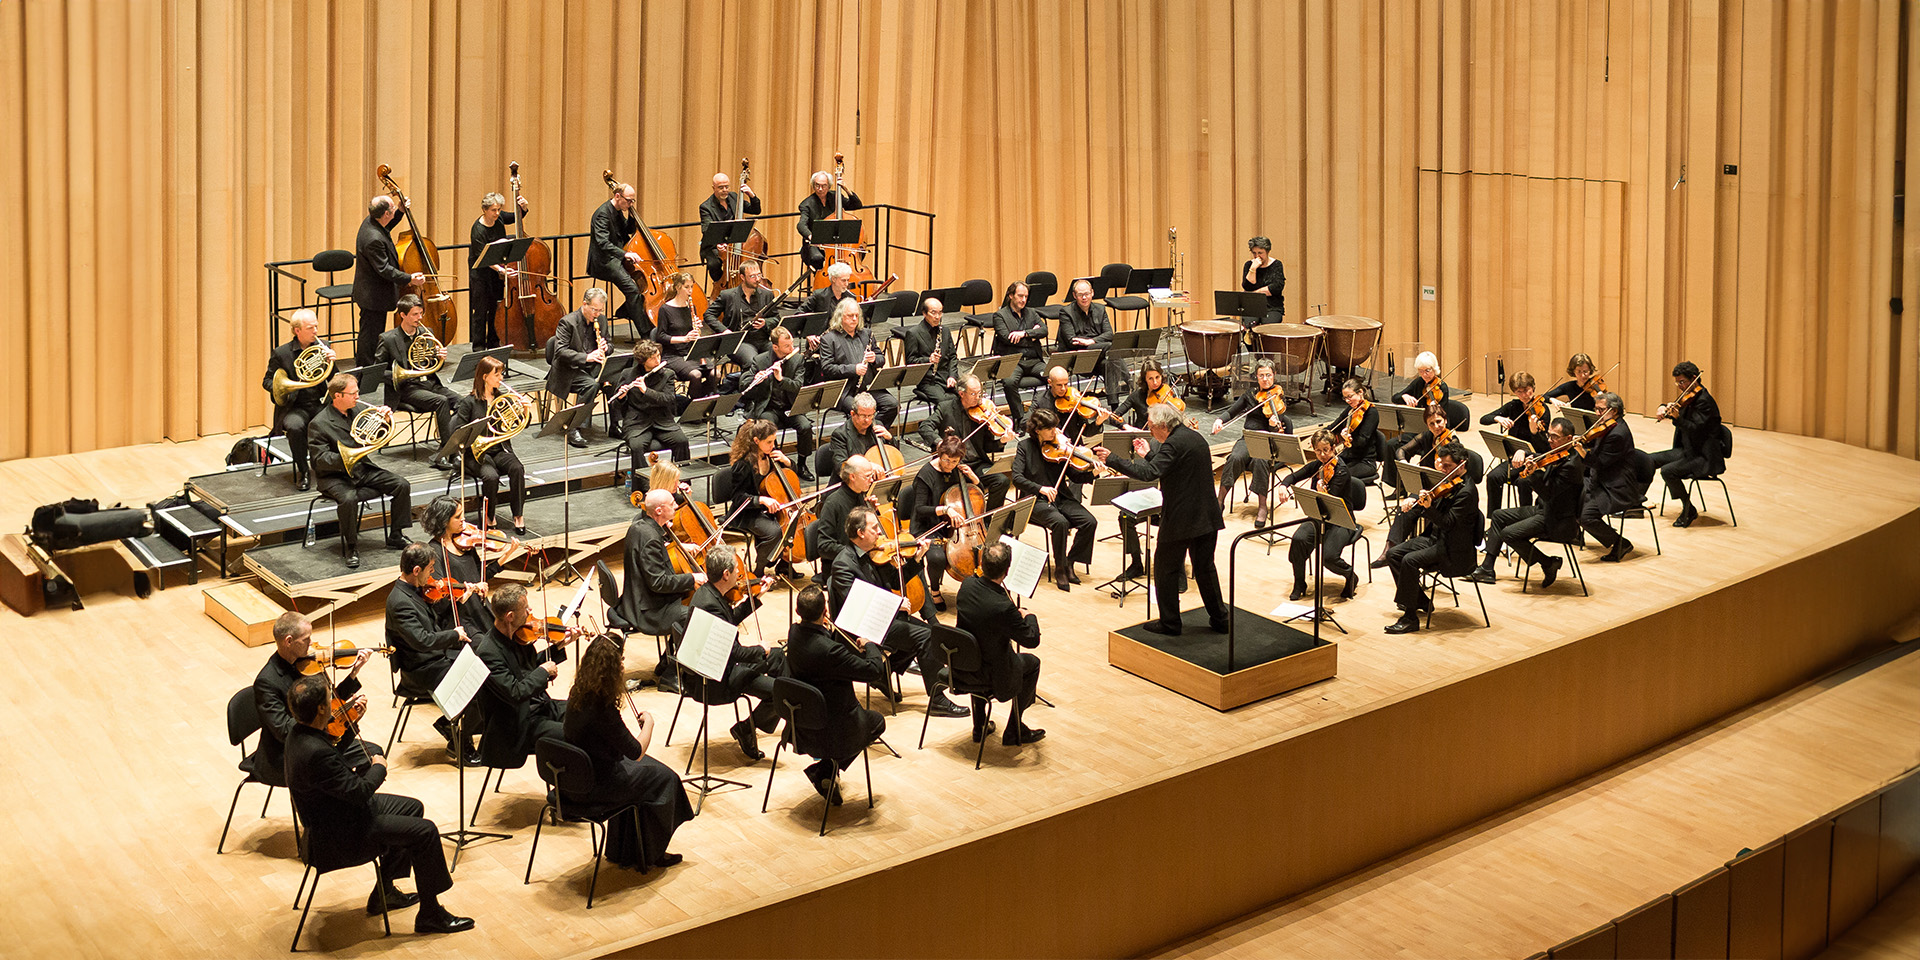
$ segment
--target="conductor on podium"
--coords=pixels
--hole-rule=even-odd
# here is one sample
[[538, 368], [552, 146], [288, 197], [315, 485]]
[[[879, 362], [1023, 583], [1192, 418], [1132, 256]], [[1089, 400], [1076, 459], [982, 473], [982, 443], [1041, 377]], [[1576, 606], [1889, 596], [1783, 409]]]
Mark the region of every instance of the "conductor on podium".
[[1148, 409], [1147, 428], [1160, 445], [1148, 455], [1146, 440], [1134, 440], [1135, 460], [1109, 460], [1106, 448], [1096, 448], [1095, 455], [1112, 468], [1135, 479], [1159, 482], [1163, 498], [1160, 536], [1153, 553], [1154, 594], [1161, 604], [1158, 620], [1145, 624], [1147, 631], [1167, 635], [1179, 635], [1183, 628], [1178, 600], [1183, 563], [1190, 556], [1194, 580], [1206, 609], [1211, 631], [1225, 634], [1230, 626], [1230, 613], [1223, 599], [1214, 559], [1218, 532], [1225, 527], [1221, 507], [1213, 492], [1210, 450], [1205, 439], [1182, 421], [1180, 413], [1169, 405], [1155, 404]]

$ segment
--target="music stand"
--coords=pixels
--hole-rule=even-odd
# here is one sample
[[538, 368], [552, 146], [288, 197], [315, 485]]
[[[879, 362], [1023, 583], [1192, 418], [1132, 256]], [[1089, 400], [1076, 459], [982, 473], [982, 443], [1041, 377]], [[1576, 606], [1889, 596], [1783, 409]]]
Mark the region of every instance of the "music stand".
[[865, 324], [870, 329], [885, 322], [889, 317], [894, 299], [890, 296], [883, 296], [875, 298], [857, 301]]
[[897, 500], [900, 489], [910, 478], [899, 476], [878, 479], [870, 486], [869, 496], [877, 502], [884, 503]]
[[843, 379], [804, 386], [797, 392], [793, 403], [788, 412], [790, 416], [797, 416], [833, 408], [839, 401], [845, 390], [846, 383]]
[[972, 358], [973, 365], [968, 374], [979, 379], [982, 384], [1003, 379], [1017, 369], [1022, 358], [1019, 354], [1012, 355]]
[[462, 357], [452, 378], [457, 383], [471, 381], [482, 358], [492, 358], [501, 362], [503, 367], [509, 362], [512, 346], [504, 346], [488, 350], [469, 352]]
[[1347, 632], [1326, 608], [1322, 596], [1324, 584], [1324, 545], [1326, 541], [1326, 530], [1330, 525], [1357, 531], [1358, 525], [1348, 504], [1340, 497], [1298, 486], [1293, 488], [1294, 499], [1315, 526], [1318, 536], [1314, 552], [1314, 606], [1311, 612], [1288, 618], [1289, 623], [1304, 616], [1313, 618], [1317, 642], [1320, 622], [1330, 623], [1343, 633]]
[[[1416, 433], [1424, 430], [1427, 412], [1424, 408], [1386, 403], [1375, 403], [1372, 408], [1380, 412], [1378, 430], [1383, 433], [1394, 434]], [[1387, 422], [1390, 418], [1393, 422], [1391, 425]]]
[[754, 230], [755, 221], [751, 219], [715, 220], [702, 225], [701, 246], [709, 248], [723, 244], [737, 246], [745, 242]]
[[1029, 496], [981, 515], [981, 519], [989, 521], [984, 538], [987, 543], [997, 542], [1002, 535], [1018, 540], [1029, 524], [1038, 497]]
[[709, 443], [713, 442], [718, 434], [717, 417], [733, 412], [742, 394], [736, 393], [712, 396], [691, 400], [681, 412], [679, 420], [683, 424], [697, 424], [703, 420], [707, 421], [706, 437]]
[[452, 840], [455, 846], [448, 870], [457, 869], [458, 856], [465, 845], [484, 839], [509, 839], [510, 835], [468, 829], [464, 796], [467, 740], [464, 735], [465, 711], [485, 681], [489, 670], [469, 645], [463, 644], [439, 685], [432, 692], [433, 701], [453, 722], [455, 731], [456, 761], [459, 789], [457, 808], [457, 830], [440, 834], [443, 840]]
[[1138, 329], [1125, 331], [1115, 331], [1110, 353], [1128, 359], [1150, 355], [1158, 351], [1165, 328], [1159, 327], [1143, 327]]
[[367, 395], [388, 384], [390, 377], [391, 363], [376, 363], [342, 372], [347, 375], [353, 376], [362, 395]]
[[1130, 270], [1129, 277], [1124, 293], [1128, 295], [1146, 295], [1152, 290], [1170, 287], [1173, 270], [1171, 266]]
[[709, 359], [730, 360], [745, 338], [745, 331], [724, 331], [722, 332], [700, 336], [686, 345], [689, 347], [686, 358], [691, 362], [698, 363]]
[[839, 246], [852, 246], [858, 244], [862, 222], [857, 219], [840, 219], [836, 220], [822, 219], [812, 221], [810, 228], [813, 245], [822, 247]]
[[779, 324], [789, 329], [798, 340], [811, 336], [818, 336], [825, 333], [829, 322], [829, 312], [796, 312], [781, 318]]
[[1096, 347], [1075, 349], [1055, 352], [1047, 358], [1049, 367], [1059, 366], [1067, 370], [1070, 376], [1079, 377], [1086, 376], [1094, 370], [1102, 350]]
[[863, 389], [869, 392], [916, 387], [932, 368], [931, 362], [890, 367], [884, 367], [872, 372], [874, 380]]
[[562, 438], [563, 468], [563, 559], [560, 565], [566, 575], [559, 582], [568, 583], [582, 576], [572, 563], [570, 543], [571, 522], [570, 515], [571, 478], [570, 461], [571, 444], [564, 438], [592, 415], [589, 404], [581, 403], [557, 411], [546, 423], [537, 437], [558, 436]]
[[1555, 407], [1550, 410], [1553, 415], [1564, 417], [1573, 425], [1573, 436], [1578, 436], [1585, 433], [1599, 418], [1600, 414], [1568, 405]]
[[[1292, 466], [1306, 463], [1306, 459], [1298, 436], [1265, 431], [1247, 430], [1241, 435], [1251, 459], [1267, 462], [1269, 473], [1268, 489], [1261, 497], [1264, 512], [1271, 516], [1273, 481], [1282, 466]], [[1274, 545], [1282, 538], [1276, 530], [1256, 535], [1267, 545], [1269, 553]]]
[[1432, 488], [1446, 476], [1445, 472], [1408, 461], [1393, 461], [1400, 489], [1404, 496], [1413, 496]]
[[1268, 310], [1267, 295], [1240, 291], [1216, 290], [1214, 294], [1215, 312], [1222, 317], [1240, 317], [1243, 323], [1264, 318]]
[[[483, 415], [454, 430], [447, 436], [434, 456], [444, 462], [450, 456], [457, 458], [459, 496], [464, 499], [466, 492], [466, 455], [476, 437], [489, 424], [489, 418]], [[482, 532], [491, 520], [489, 510], [483, 513]]]
[[[950, 287], [926, 290], [921, 293], [914, 309], [916, 315], [924, 315], [926, 301], [930, 299], [937, 300], [941, 303], [945, 312], [959, 317], [959, 303], [962, 296], [962, 287]], [[964, 318], [957, 322], [964, 325]], [[947, 326], [943, 321], [942, 327]]]
[[1538, 452], [1531, 443], [1509, 435], [1482, 429], [1480, 433], [1489, 453], [1496, 455], [1497, 461], [1510, 461], [1516, 453], [1532, 456]]

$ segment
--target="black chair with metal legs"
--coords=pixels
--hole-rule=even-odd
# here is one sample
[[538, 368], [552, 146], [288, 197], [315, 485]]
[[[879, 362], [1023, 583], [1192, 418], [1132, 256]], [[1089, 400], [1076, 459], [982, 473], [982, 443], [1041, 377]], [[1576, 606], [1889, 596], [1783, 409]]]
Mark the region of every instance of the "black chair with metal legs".
[[[1435, 606], [1432, 601], [1439, 588], [1444, 586], [1453, 596], [1455, 606], [1459, 608], [1458, 579], [1467, 577], [1474, 569], [1474, 561], [1470, 559], [1464, 565], [1451, 567], [1444, 565], [1438, 569], [1421, 571], [1429, 587], [1425, 627], [1430, 629]], [[1490, 621], [1478, 580], [1466, 579], [1474, 588], [1480, 606], [1483, 622], [1490, 627]]]
[[432, 691], [418, 686], [399, 669], [398, 663], [390, 660], [394, 697], [398, 708], [395, 723], [385, 749], [390, 755], [394, 743], [403, 740], [405, 727], [415, 706], [433, 705]]
[[[293, 907], [301, 909], [301, 917], [289, 948], [290, 952], [298, 952], [298, 941], [316, 896], [321, 877], [326, 873], [371, 863], [377, 875], [375, 889], [380, 897], [382, 906], [381, 914], [386, 936], [391, 936], [391, 922], [385, 899], [386, 882], [381, 859], [377, 853], [363, 856], [339, 855], [330, 850], [314, 851], [315, 837], [313, 831], [307, 831], [300, 845], [300, 854], [304, 867], [300, 885], [296, 891]], [[304, 892], [306, 899], [304, 906], [300, 903]], [[312, 881], [311, 889], [307, 886], [310, 876]]]
[[[546, 786], [546, 803], [536, 821], [536, 828], [523, 885], [529, 884], [543, 824], [551, 817], [557, 822], [585, 823], [589, 826], [594, 865], [585, 908], [592, 908], [608, 833], [608, 822], [619, 816], [632, 816], [635, 833], [645, 849], [644, 825], [636, 802], [602, 803], [566, 799], [567, 794], [581, 795], [590, 793], [595, 785], [591, 758], [577, 746], [555, 738], [541, 738], [536, 745], [535, 754], [538, 771]], [[640, 874], [648, 873], [644, 864], [639, 867]]]
[[[816, 687], [789, 677], [777, 677], [773, 696], [778, 700], [783, 725], [770, 770], [766, 792], [763, 798], [762, 814], [767, 811], [780, 754], [786, 746], [793, 745], [797, 753], [815, 756], [800, 749], [799, 736], [803, 732], [816, 737], [822, 735], [826, 727], [824, 698]], [[866, 747], [861, 752], [866, 778], [869, 810], [874, 806], [870, 760]], [[819, 835], [823, 837], [833, 804], [823, 799], [823, 811]], [[832, 764], [834, 777], [838, 780], [838, 765]]]
[[[977, 640], [969, 631], [934, 623], [932, 642], [933, 654], [937, 661], [934, 665], [923, 664], [923, 670], [932, 668], [931, 682], [936, 692], [943, 688], [954, 693], [982, 698], [986, 703], [987, 717], [975, 718], [976, 726], [984, 727], [991, 722], [993, 705], [997, 698], [991, 684], [959, 682], [954, 678], [960, 674], [977, 675], [981, 669], [981, 656]], [[987, 735], [983, 733], [978, 740], [979, 747], [976, 753], [976, 771], [981, 767]], [[918, 748], [923, 749], [931, 714], [925, 716]]]
[[696, 735], [701, 739], [690, 752], [685, 773], [690, 773], [694, 757], [708, 740], [711, 706], [732, 704], [736, 724], [741, 720], [740, 704], [746, 694], [730, 692], [724, 683], [708, 680], [682, 664], [678, 664], [679, 690], [675, 710], [662, 745], [669, 746], [682, 706], [690, 699], [700, 705], [703, 714]]
[[[1561, 547], [1565, 561], [1571, 572], [1581, 585], [1583, 596], [1590, 596], [1577, 556], [1576, 546], [1581, 545], [1581, 535], [1577, 533], [1570, 540], [1559, 540], [1541, 539], [1534, 542], [1537, 550], [1541, 544], [1555, 544]], [[1516, 560], [1520, 565], [1522, 572], [1522, 594], [1528, 591], [1533, 565], [1516, 556]]]
[[[262, 725], [253, 700], [253, 688], [249, 686], [238, 691], [230, 698], [227, 710], [227, 726], [230, 742], [241, 750], [239, 768], [248, 775], [236, 786], [233, 798], [215, 853], [222, 853], [241, 791], [248, 783], [258, 783], [267, 787], [267, 793], [263, 801], [261, 816], [265, 817], [274, 787], [285, 787], [284, 771], [280, 769], [256, 769], [252, 752], [247, 750], [244, 743], [247, 738], [261, 731]], [[296, 809], [294, 816], [294, 825], [297, 845], [300, 839], [301, 829]]]
[[[363, 518], [363, 505], [378, 501], [382, 519], [381, 530], [390, 530], [390, 502], [381, 491], [355, 484], [354, 489], [357, 501], [355, 513], [355, 524], [359, 524]], [[323, 493], [312, 497], [307, 508], [305, 525], [306, 535], [303, 541], [303, 547], [310, 548], [316, 544], [314, 513], [317, 504], [323, 500], [333, 501]], [[344, 556], [346, 545], [345, 538], [341, 536], [340, 543]]]
[[1657, 523], [1654, 507], [1643, 503], [1638, 506], [1608, 513], [1604, 517], [1613, 525], [1617, 534], [1625, 538], [1625, 527], [1629, 520], [1645, 519], [1649, 524], [1657, 555], [1663, 554], [1659, 540]]
[[[1738, 527], [1737, 517], [1731, 501], [1730, 492], [1724, 479], [1719, 475], [1686, 478], [1686, 482], [1694, 501], [1704, 505], [1704, 497], [1701, 488], [1704, 483], [1715, 483], [1721, 487], [1723, 498], [1727, 505], [1731, 526]], [[1659, 513], [1663, 518], [1666, 514], [1668, 495], [1663, 485]]]

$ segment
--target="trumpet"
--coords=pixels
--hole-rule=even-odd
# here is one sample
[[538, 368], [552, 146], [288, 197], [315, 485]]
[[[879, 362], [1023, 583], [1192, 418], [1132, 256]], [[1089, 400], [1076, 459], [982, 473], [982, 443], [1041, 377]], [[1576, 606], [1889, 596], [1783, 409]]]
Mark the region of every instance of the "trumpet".
[[294, 360], [295, 377], [289, 377], [285, 370], [275, 370], [271, 383], [270, 392], [274, 406], [283, 406], [292, 393], [320, 385], [330, 377], [334, 363], [334, 357], [330, 349], [320, 342], [316, 342], [301, 351]]
[[510, 440], [524, 430], [532, 421], [532, 401], [524, 395], [503, 385], [501, 391], [489, 404], [487, 411], [488, 425], [487, 432], [472, 442], [472, 456], [477, 460], [495, 447]]
[[404, 362], [396, 360], [392, 379], [396, 385], [437, 372], [444, 362], [445, 349], [430, 330], [423, 328], [421, 334], [410, 341]]
[[351, 447], [341, 447], [339, 451], [345, 471], [351, 477], [359, 463], [372, 453], [386, 445], [397, 434], [393, 428], [391, 411], [385, 407], [368, 405], [363, 403], [355, 406], [367, 408], [356, 413], [350, 427], [350, 436], [356, 445]]

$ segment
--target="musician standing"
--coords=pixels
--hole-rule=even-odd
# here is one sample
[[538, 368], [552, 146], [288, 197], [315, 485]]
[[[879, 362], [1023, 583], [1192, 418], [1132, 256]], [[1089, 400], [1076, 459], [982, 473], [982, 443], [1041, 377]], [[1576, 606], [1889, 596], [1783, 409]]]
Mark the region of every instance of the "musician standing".
[[[1266, 236], [1253, 236], [1248, 242], [1250, 258], [1243, 263], [1241, 287], [1243, 291], [1263, 295], [1267, 297], [1267, 310], [1262, 323], [1284, 323], [1284, 295], [1285, 275], [1282, 263], [1271, 257], [1271, 242]], [[1251, 317], [1243, 320], [1248, 326], [1256, 323]]]
[[1398, 635], [1419, 630], [1419, 614], [1433, 607], [1423, 587], [1423, 574], [1429, 570], [1467, 567], [1473, 563], [1474, 547], [1480, 535], [1482, 523], [1473, 482], [1465, 476], [1466, 449], [1455, 440], [1441, 447], [1434, 466], [1446, 473], [1461, 469], [1457, 483], [1438, 495], [1428, 492], [1425, 506], [1416, 497], [1404, 500], [1401, 514], [1427, 520], [1423, 535], [1410, 537], [1384, 551], [1395, 582], [1395, 603], [1403, 613], [1397, 621], [1385, 628], [1385, 633]]
[[921, 420], [918, 433], [923, 445], [930, 450], [939, 445], [943, 436], [949, 433], [961, 438], [965, 451], [962, 462], [981, 478], [978, 482], [986, 497], [986, 510], [996, 510], [1004, 503], [1011, 482], [1005, 474], [987, 473], [988, 469], [1005, 447], [1005, 442], [981, 421], [977, 421], [967, 412], [970, 408], [997, 415], [997, 409], [985, 405], [980, 381], [970, 374], [959, 383], [958, 392], [941, 403], [934, 416]]
[[778, 325], [772, 309], [779, 295], [764, 282], [761, 265], [757, 261], [745, 260], [740, 267], [740, 284], [723, 290], [712, 298], [703, 316], [705, 330], [709, 333], [745, 332], [745, 336], [731, 357], [734, 363], [744, 370], [758, 354], [764, 352], [770, 341], [770, 332]]
[[[1657, 414], [1673, 418], [1675, 427], [1671, 448], [1651, 455], [1665, 480], [1669, 495], [1683, 506], [1673, 526], [1689, 527], [1699, 515], [1690, 499], [1686, 480], [1693, 478], [1717, 476], [1725, 470], [1726, 433], [1716, 400], [1699, 381], [1700, 369], [1688, 360], [1672, 367], [1671, 376], [1683, 399], [1660, 405]], [[1687, 392], [1690, 388], [1694, 391], [1689, 399]]]
[[639, 254], [627, 251], [625, 247], [639, 231], [639, 225], [634, 215], [635, 195], [632, 185], [622, 183], [617, 185], [610, 199], [598, 207], [591, 216], [587, 271], [589, 276], [611, 284], [623, 293], [623, 303], [615, 315], [634, 324], [637, 331], [647, 332], [653, 324], [646, 314], [641, 289], [632, 272], [642, 262]]
[[[861, 307], [848, 297], [834, 304], [829, 330], [820, 340], [820, 368], [823, 383], [843, 378], [848, 384], [835, 408], [846, 413], [851, 409], [853, 397], [863, 391], [871, 376], [883, 362], [869, 329], [864, 327]], [[898, 403], [889, 390], [873, 394], [879, 423], [890, 429], [898, 412]]]
[[667, 450], [675, 462], [685, 462], [690, 456], [690, 443], [678, 419], [680, 396], [672, 390], [665, 373], [655, 373], [663, 368], [658, 345], [651, 342], [641, 342], [635, 346], [634, 355], [639, 371], [633, 380], [620, 389], [625, 392], [615, 400], [620, 428], [629, 448], [632, 474], [639, 475], [644, 456], [650, 451]]
[[817, 585], [801, 589], [795, 600], [796, 619], [787, 636], [786, 651], [788, 675], [819, 690], [825, 705], [821, 728], [801, 728], [795, 732], [795, 750], [820, 758], [805, 769], [808, 779], [829, 803], [840, 803], [836, 776], [884, 733], [885, 719], [876, 711], [863, 708], [851, 685], [857, 681], [886, 688], [890, 678], [883, 648], [873, 643], [858, 644], [841, 639], [832, 628], [825, 593]]
[[[815, 448], [814, 423], [809, 415], [790, 412], [801, 388], [806, 385], [805, 359], [797, 349], [791, 330], [776, 326], [771, 332], [768, 349], [755, 355], [743, 368], [743, 389], [740, 402], [747, 418], [771, 421], [779, 429], [794, 429], [797, 443], [795, 466], [798, 475], [804, 482], [816, 479], [811, 465]], [[722, 296], [741, 288], [737, 287], [724, 292]]]
[[[524, 511], [526, 495], [525, 467], [512, 449], [512, 439], [507, 439], [494, 444], [476, 458], [470, 445], [465, 452], [467, 470], [479, 478], [482, 497], [482, 516], [491, 520], [502, 476], [508, 479], [512, 524], [516, 535], [525, 536]], [[457, 403], [452, 418], [451, 428], [456, 431], [476, 420], [488, 419], [495, 400], [504, 395], [525, 410], [526, 422], [531, 422], [534, 415], [533, 400], [503, 388], [506, 367], [502, 361], [490, 356], [481, 358], [477, 365], [472, 391]], [[473, 439], [477, 443], [488, 435], [484, 432]]]
[[[309, 426], [309, 455], [320, 493], [335, 502], [340, 535], [347, 552], [346, 564], [349, 569], [359, 568], [358, 548], [361, 489], [390, 496], [387, 548], [399, 550], [407, 544], [401, 533], [411, 524], [410, 485], [405, 479], [376, 465], [370, 455], [362, 457], [350, 474], [341, 452], [357, 445], [351, 430], [359, 394], [356, 377], [337, 373], [328, 384], [329, 405], [324, 407]], [[389, 413], [384, 407], [374, 408]]]
[[409, 273], [400, 266], [397, 250], [390, 236], [392, 225], [402, 212], [399, 204], [391, 195], [381, 194], [369, 200], [367, 218], [360, 227], [356, 242], [355, 271], [351, 298], [359, 308], [359, 325], [357, 333], [356, 366], [365, 366], [373, 363], [378, 340], [385, 327], [388, 313], [394, 309], [403, 288], [420, 288], [426, 280], [424, 273]]
[[[431, 414], [442, 439], [450, 435], [453, 406], [458, 402], [458, 396], [440, 381], [437, 372], [401, 379], [402, 370], [411, 369], [411, 354], [413, 342], [424, 336], [432, 337], [423, 326], [424, 305], [418, 296], [410, 294], [400, 298], [396, 308], [397, 326], [381, 334], [375, 357], [376, 362], [392, 364], [389, 390], [395, 401], [411, 412]], [[450, 470], [454, 464], [436, 455], [428, 463], [435, 469]], [[449, 353], [443, 344], [435, 348], [435, 364], [442, 363]]]
[[[608, 350], [607, 331], [601, 322], [608, 296], [603, 289], [591, 288], [583, 296], [579, 308], [562, 317], [549, 347], [551, 363], [546, 381], [547, 392], [556, 398], [574, 397], [576, 403], [591, 405], [600, 390], [599, 374], [604, 368]], [[569, 433], [568, 442], [576, 448], [584, 448], [587, 444], [582, 432], [577, 428]]]
[[[1237, 439], [1222, 469], [1217, 497], [1224, 507], [1234, 484], [1243, 473], [1251, 473], [1250, 488], [1258, 500], [1255, 521], [1256, 526], [1265, 526], [1269, 514], [1267, 496], [1270, 486], [1273, 464], [1270, 460], [1251, 458], [1244, 435], [1245, 430], [1289, 434], [1293, 432], [1292, 422], [1285, 416], [1286, 403], [1283, 391], [1275, 385], [1275, 368], [1272, 360], [1264, 358], [1256, 362], [1255, 379], [1213, 425], [1209, 435], [1216, 435], [1237, 417], [1244, 415], [1243, 436]], [[1273, 396], [1280, 412], [1277, 419], [1268, 415], [1267, 405], [1260, 400], [1262, 395]]]
[[621, 624], [627, 631], [668, 638], [667, 653], [655, 668], [655, 679], [663, 690], [678, 690], [672, 653], [685, 626], [689, 608], [681, 602], [706, 580], [704, 572], [676, 573], [668, 552], [667, 539], [673, 537], [672, 524], [676, 506], [672, 491], [655, 487], [644, 496], [643, 513], [631, 522], [624, 543], [625, 580], [616, 613]]
[[914, 396], [937, 408], [956, 388], [955, 362], [956, 350], [952, 334], [943, 328], [944, 306], [938, 298], [926, 298], [922, 304], [922, 323], [905, 325], [903, 341], [903, 358], [907, 365], [931, 364], [931, 368], [915, 387]]
[[1060, 308], [1055, 351], [1097, 349], [1101, 351], [1095, 366], [1103, 372], [1106, 396], [1109, 403], [1117, 403], [1126, 389], [1126, 370], [1124, 364], [1110, 356], [1110, 351], [1114, 335], [1104, 304], [1094, 303], [1091, 283], [1083, 279], [1072, 283], [1068, 302]]
[[[1009, 700], [1011, 709], [1002, 744], [1015, 747], [1040, 741], [1047, 731], [1026, 726], [1023, 721], [1024, 712], [1035, 702], [1041, 663], [1035, 654], [1016, 652], [1015, 645], [1034, 649], [1041, 640], [1036, 614], [1022, 612], [1004, 585], [1010, 567], [1011, 547], [997, 541], [983, 548], [979, 572], [961, 585], [957, 598], [957, 627], [972, 634], [979, 643], [979, 673], [955, 672], [960, 681], [989, 686], [995, 697]], [[974, 742], [980, 742], [993, 730], [987, 718], [989, 704], [983, 696], [972, 696]], [[1035, 411], [1035, 417], [1047, 412]]]
[[[749, 185], [743, 183], [739, 193], [732, 192], [730, 178], [725, 172], [718, 172], [712, 178], [712, 195], [699, 205], [698, 212], [703, 238], [699, 253], [706, 266], [712, 281], [718, 283], [724, 278], [724, 256], [731, 251], [728, 244], [710, 245], [704, 242], [705, 228], [710, 223], [735, 220], [760, 215], [762, 208], [761, 201]], [[742, 268], [751, 261], [743, 261]]]
[[[849, 514], [847, 524], [848, 549], [840, 550], [833, 563], [829, 595], [831, 609], [836, 616], [851, 591], [854, 580], [862, 580], [890, 591], [901, 593], [906, 582], [920, 576], [920, 562], [898, 559], [892, 564], [876, 563], [870, 555], [881, 539], [882, 527], [878, 514], [869, 507], [857, 507]], [[903, 597], [881, 643], [887, 654], [889, 675], [881, 681], [890, 684], [890, 673], [902, 671], [918, 656], [923, 663], [930, 662], [931, 631], [927, 623], [912, 613], [911, 602]], [[966, 717], [970, 711], [953, 703], [937, 685], [929, 670], [923, 674], [929, 703], [928, 714], [937, 717]], [[803, 667], [790, 652], [789, 663], [796, 676], [804, 677]], [[902, 698], [897, 691], [887, 691], [896, 702]]]
[[[323, 406], [327, 386], [322, 382], [287, 393], [285, 403], [276, 405], [274, 411], [274, 428], [287, 436], [299, 492], [311, 490], [313, 481], [308, 448], [308, 426]], [[299, 381], [294, 362], [302, 352], [318, 343], [331, 363], [335, 357], [332, 347], [317, 339], [317, 316], [314, 310], [305, 308], [292, 312], [290, 319], [293, 339], [273, 349], [261, 385], [271, 394], [274, 371], [283, 371], [290, 380]]]
[[[504, 295], [505, 281], [518, 272], [505, 264], [495, 264], [488, 269], [475, 272], [474, 268], [489, 245], [506, 237], [506, 226], [513, 223], [528, 210], [528, 201], [523, 197], [518, 198], [517, 212], [503, 212], [506, 198], [498, 192], [489, 192], [482, 197], [482, 212], [470, 229], [470, 242], [468, 247], [470, 326], [473, 350], [487, 350], [499, 347], [499, 336], [494, 324], [495, 315]], [[533, 342], [531, 313], [523, 313], [529, 327], [525, 342]]]
[[1629, 427], [1622, 419], [1622, 402], [1617, 393], [1603, 391], [1596, 396], [1595, 410], [1601, 421], [1612, 421], [1591, 447], [1584, 447], [1587, 468], [1580, 518], [1582, 528], [1608, 550], [1602, 562], [1618, 562], [1634, 549], [1632, 543], [1615, 531], [1607, 519], [1608, 514], [1640, 506], [1651, 477], [1642, 478], [1635, 473], [1635, 444]]
[[1179, 603], [1183, 565], [1190, 557], [1193, 577], [1209, 619], [1209, 629], [1221, 634], [1229, 630], [1231, 613], [1223, 598], [1214, 558], [1218, 531], [1225, 527], [1219, 502], [1213, 495], [1211, 457], [1206, 440], [1184, 423], [1179, 412], [1167, 404], [1153, 404], [1147, 413], [1148, 430], [1161, 445], [1148, 457], [1147, 440], [1133, 440], [1135, 459], [1109, 460], [1106, 448], [1096, 448], [1097, 457], [1119, 472], [1139, 480], [1158, 480], [1163, 496], [1160, 539], [1156, 542], [1152, 559], [1155, 597], [1161, 605], [1158, 619], [1144, 625], [1148, 631], [1164, 635], [1179, 635], [1184, 631]]
[[[1056, 586], [1064, 592], [1081, 580], [1075, 569], [1075, 564], [1091, 564], [1097, 521], [1081, 500], [1080, 485], [1096, 479], [1093, 471], [1071, 467], [1069, 460], [1072, 453], [1092, 454], [1088, 449], [1075, 446], [1068, 437], [1060, 437], [1059, 421], [1052, 410], [1039, 406], [1028, 415], [1026, 436], [1017, 444], [1010, 480], [1023, 496], [1036, 497], [1030, 522], [1050, 531]], [[1063, 448], [1068, 455], [1054, 461], [1045, 455], [1048, 447]]]
[[[1576, 449], [1560, 460], [1535, 468], [1531, 474], [1519, 477], [1529, 458], [1526, 454], [1516, 454], [1508, 463], [1516, 488], [1528, 488], [1538, 493], [1538, 502], [1497, 509], [1489, 514], [1484, 557], [1469, 579], [1482, 583], [1494, 583], [1497, 579], [1494, 566], [1504, 547], [1510, 547], [1525, 563], [1542, 568], [1541, 587], [1551, 587], [1563, 562], [1562, 558], [1545, 556], [1533, 542], [1538, 539], [1569, 543], [1578, 535], [1584, 465]], [[1549, 426], [1545, 439], [1551, 446], [1567, 443], [1572, 437], [1572, 424], [1564, 418], [1555, 418]]]
[[[809, 270], [817, 270], [826, 262], [826, 252], [812, 243], [812, 225], [817, 221], [827, 219], [834, 213], [834, 181], [824, 170], [812, 174], [811, 185], [812, 192], [798, 204], [799, 216], [795, 227], [803, 241], [801, 252], [803, 262]], [[838, 185], [841, 209], [849, 211], [859, 209], [864, 205], [858, 196], [842, 183]]]
[[1011, 418], [1017, 423], [1025, 422], [1026, 406], [1022, 392], [1027, 385], [1042, 383], [1045, 369], [1044, 357], [1046, 322], [1037, 312], [1028, 308], [1030, 291], [1027, 284], [1016, 281], [1008, 286], [1000, 307], [993, 316], [994, 336], [992, 350], [996, 356], [1019, 355], [1021, 359], [1016, 369], [1000, 382], [1007, 401]]

